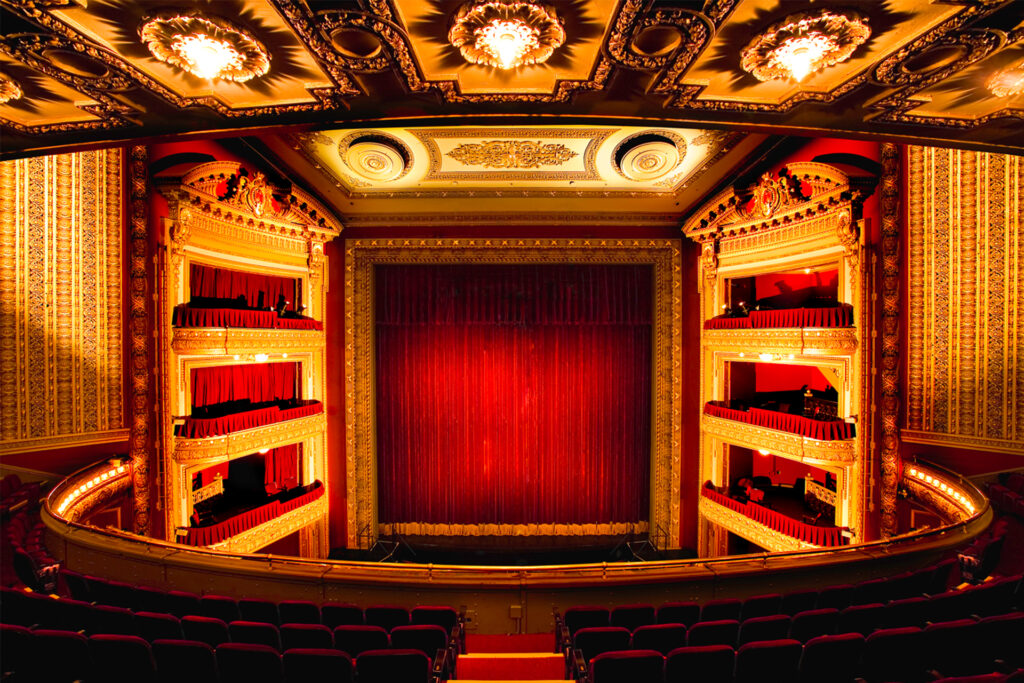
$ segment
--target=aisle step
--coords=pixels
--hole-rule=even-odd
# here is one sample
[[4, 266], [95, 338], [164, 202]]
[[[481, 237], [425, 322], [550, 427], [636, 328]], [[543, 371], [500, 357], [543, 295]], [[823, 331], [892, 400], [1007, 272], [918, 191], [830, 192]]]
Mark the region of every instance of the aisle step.
[[562, 655], [550, 653], [469, 653], [459, 655], [456, 661], [458, 680], [516, 681], [520, 680], [539, 681], [564, 680], [564, 659]]

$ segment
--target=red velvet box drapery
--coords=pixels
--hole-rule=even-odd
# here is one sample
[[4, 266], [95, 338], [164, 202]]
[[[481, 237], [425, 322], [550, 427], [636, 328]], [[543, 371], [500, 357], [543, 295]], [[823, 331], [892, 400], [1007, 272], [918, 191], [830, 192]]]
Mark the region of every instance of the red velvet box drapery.
[[286, 513], [313, 502], [322, 496], [324, 490], [320, 482], [316, 482], [310, 490], [286, 502], [277, 500], [243, 512], [228, 519], [208, 526], [188, 528], [184, 542], [189, 545], [202, 546], [215, 544], [259, 525], [270, 521]]
[[728, 407], [709, 401], [704, 407], [704, 413], [713, 416], [792, 433], [819, 440], [836, 440], [855, 438], [855, 426], [842, 420], [821, 420], [753, 407], [746, 411]]
[[265, 487], [268, 493], [294, 488], [298, 484], [299, 470], [298, 466], [301, 448], [301, 444], [291, 444], [272, 449], [265, 454], [264, 463], [264, 479]]
[[308, 416], [323, 413], [323, 406], [319, 401], [307, 400], [296, 406], [284, 408], [273, 406], [235, 413], [215, 418], [199, 418], [187, 417], [183, 424], [176, 426], [175, 435], [187, 438], [207, 438]]
[[377, 266], [376, 271], [376, 323], [379, 514], [382, 522], [483, 524], [638, 522], [647, 519], [649, 495], [652, 285], [653, 272], [649, 266], [594, 265], [462, 265], [454, 266]]
[[748, 317], [716, 317], [704, 321], [704, 329], [797, 328], [818, 327], [827, 328], [853, 326], [853, 308], [848, 303], [836, 307], [814, 308], [803, 308], [757, 311], [751, 311]]
[[296, 383], [299, 372], [299, 364], [294, 362], [266, 363], [229, 365], [195, 368], [191, 370], [192, 407], [200, 407], [246, 399], [254, 403], [288, 400], [296, 397]]
[[283, 295], [288, 302], [287, 309], [294, 310], [296, 303], [296, 280], [292, 278], [239, 271], [193, 263], [190, 268], [190, 293], [192, 297], [198, 297], [224, 299], [236, 299], [240, 296], [245, 296], [247, 305], [255, 309], [259, 303], [259, 294], [263, 294], [263, 307], [275, 308], [279, 296]]
[[824, 527], [812, 525], [791, 518], [757, 503], [738, 501], [705, 485], [702, 489], [702, 495], [714, 502], [724, 506], [786, 535], [815, 545], [827, 547], [845, 545], [847, 540], [842, 537], [843, 528], [832, 526]]
[[278, 316], [276, 312], [270, 311], [224, 308], [194, 308], [186, 304], [179, 304], [173, 311], [173, 325], [179, 327], [205, 327], [226, 328], [230, 327], [282, 329], [302, 329], [323, 330], [323, 322], [307, 318], [291, 318]]

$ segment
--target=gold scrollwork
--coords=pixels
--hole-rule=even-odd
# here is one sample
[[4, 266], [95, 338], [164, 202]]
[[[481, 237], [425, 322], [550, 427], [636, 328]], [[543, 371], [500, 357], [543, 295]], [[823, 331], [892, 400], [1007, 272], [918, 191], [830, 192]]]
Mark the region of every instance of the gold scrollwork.
[[716, 503], [706, 498], [701, 497], [698, 508], [699, 514], [706, 520], [742, 537], [760, 547], [772, 552], [787, 552], [817, 548], [818, 546], [793, 538], [770, 528], [738, 512]]
[[544, 143], [539, 141], [521, 140], [491, 140], [478, 143], [463, 143], [445, 154], [467, 166], [482, 166], [486, 168], [517, 169], [531, 169], [543, 166], [560, 166], [579, 154], [560, 143]]
[[323, 413], [288, 421], [240, 431], [223, 436], [204, 438], [195, 438], [175, 437], [173, 459], [180, 463], [191, 463], [210, 460], [226, 460], [244, 456], [265, 448], [273, 448], [291, 443], [296, 443], [321, 433], [326, 428], [326, 417]]
[[234, 553], [253, 553], [297, 531], [317, 522], [328, 513], [328, 502], [326, 496], [322, 496], [316, 500], [296, 510], [287, 512], [274, 519], [235, 535], [222, 542], [209, 546], [211, 549]]

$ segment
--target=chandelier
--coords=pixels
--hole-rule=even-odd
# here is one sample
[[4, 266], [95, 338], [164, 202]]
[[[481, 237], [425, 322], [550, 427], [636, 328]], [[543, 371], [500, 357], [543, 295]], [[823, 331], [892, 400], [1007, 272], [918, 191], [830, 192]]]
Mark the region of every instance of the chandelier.
[[771, 26], [762, 34], [751, 41], [741, 53], [741, 67], [762, 81], [790, 79], [800, 82], [810, 74], [850, 59], [853, 52], [869, 38], [871, 33], [866, 20], [853, 13], [838, 13], [827, 10], [794, 14]]
[[0, 74], [0, 106], [19, 99], [23, 96], [23, 91], [19, 84], [4, 74]]
[[242, 82], [267, 73], [269, 69], [269, 53], [253, 36], [223, 20], [195, 15], [172, 15], [160, 15], [144, 21], [139, 30], [141, 40], [157, 59], [186, 71], [202, 79], [220, 79]]
[[461, 6], [456, 14], [448, 36], [451, 44], [459, 49], [463, 57], [470, 63], [488, 65], [508, 70], [524, 65], [541, 63], [547, 60], [556, 48], [564, 44], [565, 34], [561, 23], [553, 7], [527, 2], [492, 0], [481, 3], [468, 3]]
[[998, 97], [1010, 97], [1024, 94], [1024, 60], [1021, 60], [1007, 67], [997, 71], [987, 80], [986, 85], [993, 94]]

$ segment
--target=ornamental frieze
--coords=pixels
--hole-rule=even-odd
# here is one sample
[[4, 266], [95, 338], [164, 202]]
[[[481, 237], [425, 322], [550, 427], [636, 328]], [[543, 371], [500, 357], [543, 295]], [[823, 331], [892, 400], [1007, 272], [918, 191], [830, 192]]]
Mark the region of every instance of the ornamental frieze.
[[579, 155], [561, 143], [546, 143], [523, 140], [496, 140], [461, 144], [445, 154], [467, 166], [481, 166], [487, 168], [512, 169], [532, 169], [544, 166], [559, 166]]

